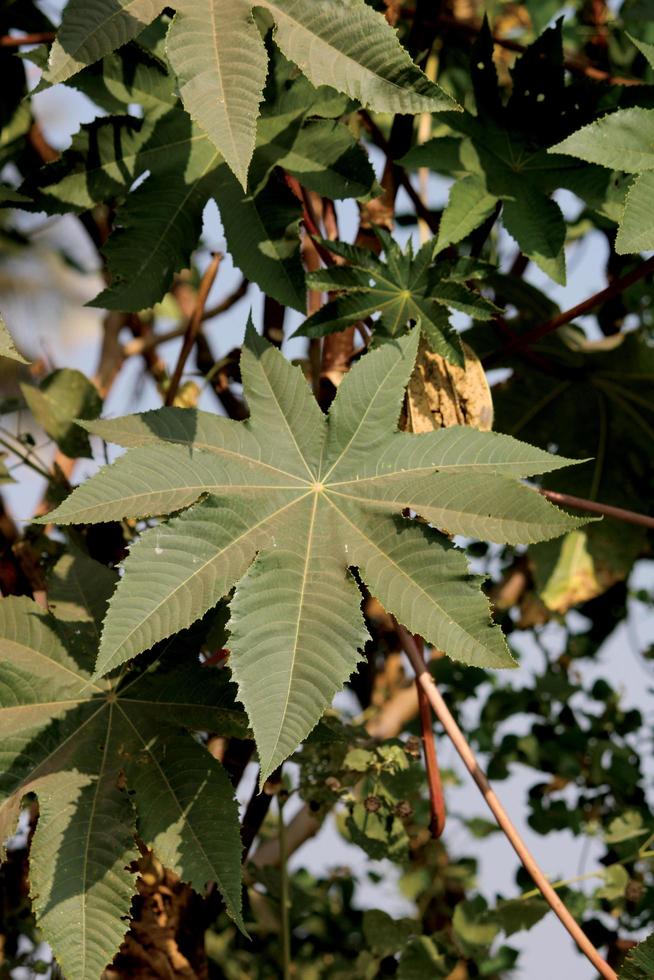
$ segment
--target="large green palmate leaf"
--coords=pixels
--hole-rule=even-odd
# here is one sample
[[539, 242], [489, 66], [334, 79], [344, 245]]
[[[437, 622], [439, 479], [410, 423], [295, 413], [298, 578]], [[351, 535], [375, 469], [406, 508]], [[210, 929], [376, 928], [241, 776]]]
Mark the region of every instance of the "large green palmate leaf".
[[[416, 67], [383, 17], [359, 0], [263, 0], [255, 5], [265, 10], [274, 23], [276, 44], [316, 86], [329, 85], [348, 94], [358, 102], [382, 112], [420, 113], [456, 108], [454, 101]], [[269, 61], [259, 29], [252, 16], [252, 0], [178, 0], [167, 43], [168, 56], [176, 74], [185, 107], [223, 157], [244, 189], [256, 140], [256, 125]], [[69, 0], [49, 61], [45, 79], [51, 83], [64, 81], [138, 35], [167, 6], [156, 0], [94, 0], [90, 8], [84, 0]]]
[[324, 305], [298, 328], [295, 334], [315, 337], [341, 330], [379, 311], [380, 317], [375, 324], [375, 342], [389, 341], [405, 331], [409, 322], [414, 322], [421, 330], [430, 349], [456, 364], [463, 364], [463, 355], [458, 335], [450, 326], [448, 309], [458, 310], [481, 320], [490, 319], [498, 310], [493, 304], [467, 286], [466, 282], [483, 275], [488, 269], [483, 264], [470, 260], [433, 262], [434, 242], [426, 242], [415, 255], [411, 241], [404, 252], [382, 228], [376, 231], [385, 252], [384, 262], [371, 251], [341, 242], [324, 241], [324, 246], [348, 261], [347, 265], [335, 266], [309, 274], [307, 281], [312, 288], [338, 293], [337, 297]]
[[184, 730], [205, 730], [244, 736], [244, 715], [234, 707], [233, 695], [222, 671], [187, 662], [179, 669], [131, 673], [123, 670], [108, 680], [92, 681], [90, 669], [99, 640], [101, 617], [116, 579], [114, 573], [76, 551], [61, 558], [51, 578], [49, 592], [56, 618], [26, 598], [0, 598], [0, 841], [14, 833], [23, 797], [34, 792], [39, 802], [39, 820], [31, 847], [30, 883], [37, 920], [67, 978], [79, 980], [100, 976], [122, 942], [135, 888], [135, 876], [127, 867], [139, 857], [136, 833], [164, 863], [201, 892], [207, 881], [216, 881], [236, 922], [242, 925], [240, 907], [240, 841], [237, 809], [229, 779], [218, 762]]
[[436, 137], [413, 149], [400, 161], [410, 167], [426, 166], [456, 178], [439, 226], [438, 251], [459, 242], [485, 221], [501, 203], [503, 224], [523, 253], [558, 283], [565, 283], [565, 253], [566, 223], [558, 205], [549, 195], [559, 187], [568, 187], [585, 200], [605, 197], [607, 181], [592, 168], [584, 167], [570, 158], [547, 150], [587, 119], [596, 117], [597, 93], [577, 80], [566, 85], [562, 49], [561, 22], [548, 29], [516, 60], [512, 73], [512, 91], [508, 103], [504, 104], [493, 59], [494, 41], [486, 19], [471, 51], [470, 66], [477, 113], [444, 113], [439, 117], [460, 139], [450, 135]]
[[245, 424], [193, 411], [165, 409], [123, 419], [84, 424], [93, 432], [132, 449], [76, 490], [48, 520], [69, 524], [184, 512], [146, 531], [132, 549], [105, 621], [96, 671], [98, 677], [197, 620], [236, 584], [229, 625], [232, 670], [254, 731], [264, 779], [305, 737], [355, 666], [366, 637], [357, 587], [349, 569], [354, 566], [378, 599], [408, 627], [456, 659], [481, 666], [510, 666], [512, 662], [501, 631], [491, 625], [488, 604], [460, 552], [435, 528], [399, 516], [408, 510], [450, 532], [514, 542], [527, 542], [560, 534], [578, 524], [514, 478], [564, 466], [566, 461], [504, 437], [461, 427], [417, 436], [396, 431], [403, 393], [415, 360], [418, 338], [416, 330], [365, 356], [343, 380], [328, 419], [317, 406], [302, 374], [249, 326], [240, 367], [251, 417]]

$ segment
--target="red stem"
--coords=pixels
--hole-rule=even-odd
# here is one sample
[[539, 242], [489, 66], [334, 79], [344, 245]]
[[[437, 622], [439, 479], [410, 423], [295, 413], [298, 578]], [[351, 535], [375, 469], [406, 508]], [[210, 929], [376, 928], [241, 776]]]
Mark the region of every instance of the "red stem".
[[642, 279], [654, 270], [654, 255], [625, 275], [616, 279], [605, 288], [589, 297], [574, 307], [557, 315], [548, 321], [523, 334], [517, 335], [503, 348], [484, 359], [483, 363], [486, 365], [524, 348], [536, 342], [545, 336], [556, 331], [562, 326], [591, 311], [597, 306], [618, 295], [630, 286]]
[[17, 36], [6, 35], [0, 37], [0, 47], [10, 48], [19, 47], [25, 45], [45, 43], [50, 43], [54, 41], [55, 37], [55, 32], [41, 32]]
[[654, 518], [646, 515], [614, 506], [558, 492], [542, 489], [541, 494], [554, 503], [582, 510], [648, 528], [654, 529]]
[[[430, 800], [430, 832], [434, 839], [440, 838], [444, 830], [446, 819], [446, 813], [439, 765], [437, 757], [431, 710], [428, 698], [416, 676], [416, 682], [422, 738]], [[423, 639], [416, 635], [415, 640], [422, 656], [424, 646]]]
[[605, 980], [618, 980], [617, 975], [591, 942], [569, 911], [540, 868], [499, 800], [482, 770], [471, 748], [446, 705], [421, 655], [414, 638], [403, 626], [397, 626], [402, 645], [414, 669], [417, 678], [428, 698], [431, 706], [483, 796], [493, 815], [544, 898], [581, 950]]

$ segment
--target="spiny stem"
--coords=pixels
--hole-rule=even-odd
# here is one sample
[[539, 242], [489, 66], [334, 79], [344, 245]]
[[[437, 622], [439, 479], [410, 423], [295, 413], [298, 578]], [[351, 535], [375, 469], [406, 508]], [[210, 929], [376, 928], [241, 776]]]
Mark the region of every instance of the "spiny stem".
[[529, 850], [492, 788], [486, 776], [481, 769], [470, 746], [447, 707], [428, 669], [413, 637], [403, 626], [397, 626], [400, 640], [434, 712], [451, 740], [456, 750], [481, 792], [494, 817], [544, 898], [581, 950], [605, 980], [618, 980], [617, 975], [590, 941], [549, 882]]

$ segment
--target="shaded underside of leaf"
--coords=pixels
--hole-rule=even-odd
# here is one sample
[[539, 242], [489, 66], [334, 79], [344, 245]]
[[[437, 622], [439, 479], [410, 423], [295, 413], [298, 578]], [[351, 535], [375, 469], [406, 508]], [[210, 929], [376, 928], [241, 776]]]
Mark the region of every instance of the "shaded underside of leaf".
[[182, 100], [190, 115], [208, 135], [244, 188], [256, 138], [256, 123], [267, 70], [267, 55], [258, 29], [254, 23], [249, 0], [187, 0], [177, 4], [177, 12], [168, 34], [167, 49], [171, 64], [178, 78]]
[[615, 244], [617, 254], [637, 253], [654, 249], [654, 171], [648, 171], [637, 176], [627, 193], [624, 209]]
[[202, 894], [207, 883], [216, 882], [225, 900], [229, 913], [243, 932], [244, 927], [241, 915], [240, 828], [233, 788], [223, 767], [205, 748], [187, 737], [171, 737], [140, 742], [135, 753], [125, 760], [128, 784], [136, 791], [139, 835], [166, 867], [172, 870]]
[[319, 493], [298, 503], [294, 521], [274, 536], [272, 547], [258, 557], [243, 580], [238, 583], [231, 605], [230, 632], [231, 665], [240, 696], [251, 718], [260, 755], [261, 784], [309, 733], [326, 707], [353, 671], [368, 635], [360, 609], [361, 596], [347, 569], [347, 554], [342, 544], [335, 539], [332, 513]]
[[303, 0], [262, 0], [261, 6], [270, 11], [276, 23], [275, 40], [286, 56], [297, 64], [315, 86], [328, 85], [345, 92], [357, 101], [378, 111], [411, 113], [428, 112], [457, 108], [454, 100], [424, 75], [411, 60], [382, 16], [359, 0], [324, 0], [320, 3]]
[[168, 409], [86, 427], [131, 446], [126, 455], [76, 490], [52, 518], [105, 520], [129, 509], [138, 515], [158, 507], [166, 514], [202, 497], [192, 508], [145, 532], [132, 549], [105, 621], [97, 669], [100, 675], [196, 622], [236, 585], [231, 605], [231, 667], [254, 730], [264, 778], [304, 739], [354, 667], [366, 637], [357, 588], [349, 570], [357, 567], [366, 585], [399, 620], [456, 659], [481, 666], [507, 666], [512, 663], [500, 631], [491, 626], [487, 603], [461, 555], [434, 529], [400, 515], [413, 512], [451, 532], [522, 543], [563, 533], [581, 523], [553, 507], [532, 489], [513, 482], [516, 476], [555, 469], [570, 463], [512, 439], [464, 427], [413, 435], [396, 431], [406, 384], [414, 365], [419, 331], [395, 338], [365, 355], [343, 379], [327, 419], [320, 411], [302, 374], [248, 325], [240, 367], [251, 419], [239, 425], [201, 413]]
[[45, 78], [49, 83], [54, 84], [65, 81], [84, 67], [95, 62], [135, 37], [158, 16], [166, 4], [160, 0], [69, 0], [66, 6], [64, 18], [51, 51]]
[[[127, 921], [135, 888], [135, 874], [127, 869], [135, 855], [133, 812], [126, 793], [118, 788], [118, 770], [106, 772], [102, 770], [95, 780], [73, 772], [47, 776], [28, 787], [38, 795], [40, 817], [30, 851], [30, 882], [34, 908], [45, 939], [51, 943], [62, 968], [71, 980], [86, 980], [91, 976], [100, 976], [115, 955], [128, 927]], [[107, 744], [105, 755], [112, 750]]]

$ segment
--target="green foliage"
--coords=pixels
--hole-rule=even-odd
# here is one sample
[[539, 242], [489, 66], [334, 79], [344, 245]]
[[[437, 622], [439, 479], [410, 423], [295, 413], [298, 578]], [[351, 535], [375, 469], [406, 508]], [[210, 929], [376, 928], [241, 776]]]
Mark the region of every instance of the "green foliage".
[[[202, 0], [202, 4], [180, 0], [167, 37], [167, 51], [186, 110], [204, 131], [245, 189], [256, 138], [256, 124], [266, 76], [267, 55], [248, 0]], [[275, 41], [286, 56], [296, 64], [315, 86], [331, 85], [377, 111], [415, 113], [456, 107], [452, 100], [420, 72], [383, 19], [360, 0], [325, 0], [317, 7], [306, 0], [265, 0], [259, 5], [273, 20]], [[45, 78], [51, 83], [62, 82], [140, 34], [165, 6], [156, 0], [104, 0], [95, 4], [90, 18], [82, 1], [70, 0], [51, 53]]]
[[[652, 139], [654, 132], [654, 110], [635, 106], [611, 113], [583, 127], [552, 149], [610, 169], [637, 175], [628, 190], [615, 244], [618, 254], [634, 253], [654, 248], [652, 193], [654, 189]], [[646, 57], [650, 65], [654, 67], [654, 54], [652, 45], [632, 38], [633, 42]]]
[[385, 252], [384, 263], [370, 251], [343, 243], [323, 242], [324, 246], [347, 261], [346, 265], [335, 266], [312, 273], [307, 278], [308, 284], [316, 289], [339, 293], [337, 298], [327, 303], [305, 321], [295, 334], [311, 337], [321, 336], [341, 330], [378, 312], [382, 315], [374, 325], [376, 342], [384, 342], [402, 334], [410, 320], [419, 327], [430, 349], [459, 365], [464, 361], [458, 336], [451, 328], [446, 308], [458, 310], [481, 320], [490, 319], [498, 308], [467, 286], [465, 281], [481, 278], [489, 271], [483, 264], [469, 260], [433, 262], [434, 244], [428, 241], [415, 255], [410, 241], [404, 254], [387, 232], [379, 228], [376, 233]]
[[[524, 870], [500, 895], [480, 854], [507, 846], [482, 806], [455, 813], [449, 794], [463, 776], [436, 731], [448, 812], [444, 836], [437, 841], [422, 748], [429, 742], [396, 624], [425, 639], [430, 674], [493, 781], [527, 779], [520, 817], [538, 836], [564, 831], [583, 861], [556, 850], [545, 871], [573, 916], [622, 977], [651, 976], [651, 939], [623, 953], [654, 924], [654, 871], [648, 713], [632, 704], [632, 671], [652, 671], [644, 618], [654, 607], [647, 568], [653, 540], [645, 523], [576, 518], [550, 505], [539, 488], [614, 507], [644, 512], [654, 489], [651, 266], [640, 253], [652, 249], [654, 34], [647, 4], [626, 0], [601, 19], [601, 4], [534, 2], [461, 7], [385, 0], [130, 0], [68, 0], [58, 31], [32, 0], [0, 4], [0, 294], [16, 336], [35, 359], [28, 369], [0, 320], [0, 830], [9, 843], [0, 878], [0, 972], [27, 971], [94, 980], [108, 968], [120, 975], [189, 973], [227, 978], [326, 980], [470, 976], [504, 980], [522, 967], [517, 947], [549, 910]], [[562, 315], [547, 284], [582, 276], [560, 302], [578, 302], [592, 260], [604, 291]], [[67, 144], [39, 91], [64, 83], [85, 99], [49, 92], [53, 105], [87, 120]], [[99, 281], [105, 288], [90, 304], [109, 312], [74, 350], [68, 328]], [[327, 865], [315, 877], [283, 853], [319, 831]], [[242, 347], [230, 349], [244, 316], [231, 306], [249, 289], [253, 319]], [[208, 247], [230, 253], [204, 305]], [[392, 887], [410, 904], [401, 918], [388, 915]], [[43, 268], [57, 295], [37, 303]], [[250, 759], [259, 762], [259, 788], [249, 794]], [[353, 868], [335, 867], [338, 840]], [[294, 366], [281, 354], [292, 328]], [[50, 969], [41, 939], [51, 943], [57, 964]]]
[[64, 454], [72, 458], [81, 457], [88, 457], [92, 456], [87, 433], [76, 424], [77, 419], [91, 420], [98, 417], [102, 410], [102, 402], [95, 387], [81, 372], [68, 369], [61, 369], [50, 374], [43, 380], [38, 388], [32, 385], [22, 384], [21, 389], [26, 402], [34, 418], [54, 441]]
[[241, 925], [238, 819], [231, 784], [220, 766], [184, 729], [244, 734], [243, 715], [233, 707], [232, 693], [221, 671], [187, 665], [183, 669], [122, 671], [107, 680], [93, 682], [89, 668], [99, 636], [99, 625], [115, 576], [84, 555], [65, 555], [54, 568], [50, 586], [55, 617], [26, 598], [7, 598], [0, 603], [2, 775], [0, 835], [4, 841], [14, 832], [23, 799], [33, 793], [39, 801], [40, 818], [31, 849], [31, 887], [38, 922], [69, 978], [99, 975], [121, 942], [136, 885], [129, 863], [138, 857], [135, 834], [200, 892], [208, 880], [217, 881], [232, 916]]
[[[237, 583], [230, 622], [231, 666], [255, 733], [264, 779], [309, 732], [354, 667], [366, 639], [358, 590], [347, 568], [356, 565], [366, 585], [399, 620], [456, 659], [482, 666], [510, 666], [511, 658], [461, 554], [427, 524], [408, 523], [398, 516], [405, 507], [451, 532], [517, 543], [555, 536], [578, 523], [511, 478], [568, 463], [515, 441], [460, 428], [416, 436], [393, 432], [401, 396], [416, 356], [416, 334], [366, 356], [343, 382], [327, 422], [312, 398], [302, 376], [249, 328], [240, 367], [252, 420], [241, 426], [217, 418], [195, 421], [185, 414], [176, 445], [169, 445], [179, 418], [168, 411], [121, 423], [133, 431], [127, 442], [139, 447], [80, 487], [52, 516], [60, 524], [99, 522], [172, 513], [204, 499], [175, 519], [144, 534], [129, 559], [106, 620], [96, 668], [98, 677], [198, 619]], [[121, 420], [89, 429], [120, 441]], [[271, 632], [269, 612], [262, 615], [261, 598], [274, 596], [277, 619]], [[339, 631], [330, 630], [331, 617], [338, 618]]]
[[654, 974], [654, 936], [649, 936], [647, 939], [637, 945], [634, 949], [630, 951], [622, 968], [619, 975], [621, 980], [646, 980]]

